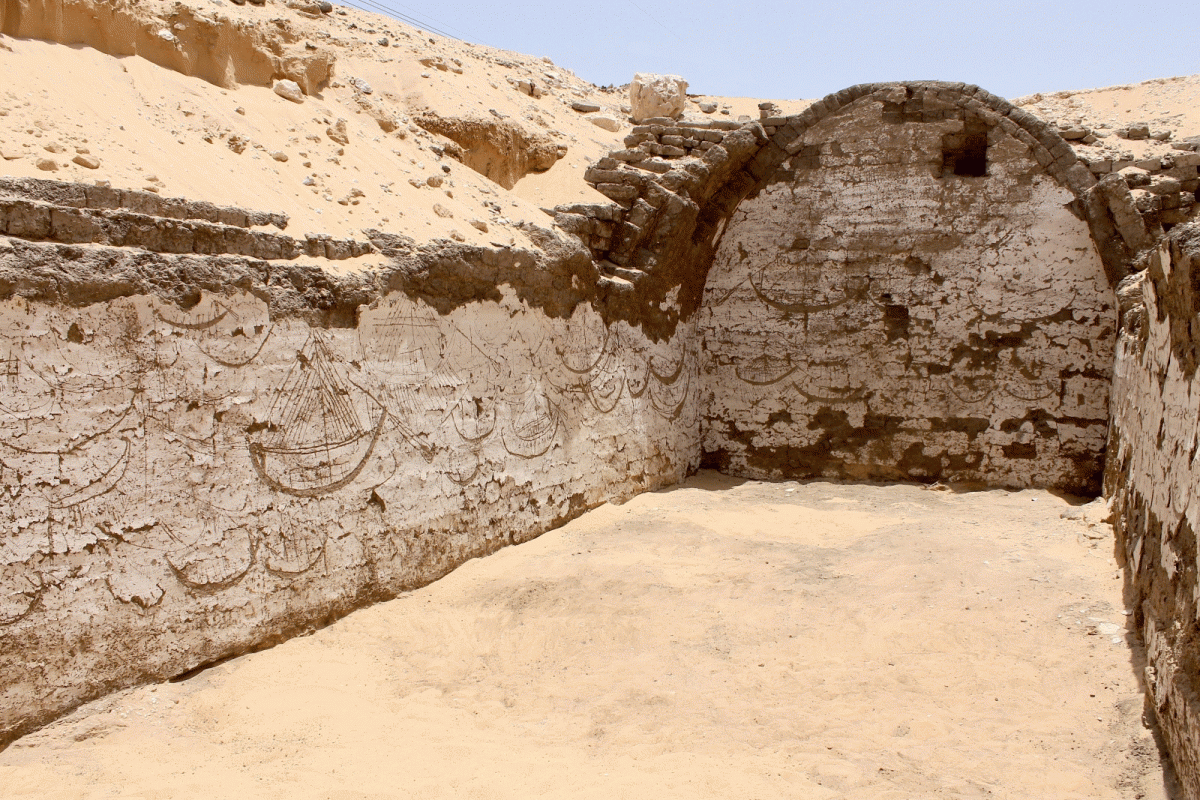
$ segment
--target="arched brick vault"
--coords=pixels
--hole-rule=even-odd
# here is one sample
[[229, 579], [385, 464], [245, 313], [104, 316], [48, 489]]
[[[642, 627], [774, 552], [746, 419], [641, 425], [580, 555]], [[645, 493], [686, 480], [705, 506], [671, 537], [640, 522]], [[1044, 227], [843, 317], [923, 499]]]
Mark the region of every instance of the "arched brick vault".
[[[930, 81], [859, 84], [827, 96], [799, 114], [751, 122], [725, 133], [699, 157], [655, 159], [639, 168], [627, 163], [629, 150], [614, 153], [587, 172], [589, 183], [614, 200], [614, 204], [561, 206], [553, 210], [559, 225], [587, 240], [601, 269], [600, 306], [610, 321], [621, 319], [638, 325], [654, 338], [670, 336], [678, 323], [691, 317], [699, 307], [707, 272], [724, 226], [743, 199], [754, 196], [780, 167], [791, 159], [814, 159], [818, 167], [820, 155], [800, 152], [804, 131], [860, 102], [882, 102], [898, 122], [918, 122], [966, 116], [1008, 134], [1024, 144], [1045, 172], [1074, 195], [1073, 213], [1088, 223], [1112, 286], [1129, 273], [1134, 256], [1151, 242], [1124, 183], [1114, 174], [1099, 182], [1052, 126], [999, 97], [971, 84]], [[681, 124], [661, 119], [663, 131]]]
[[[587, 179], [616, 205], [556, 209], [559, 224], [587, 240], [601, 270], [599, 305], [610, 321], [626, 320], [655, 337], [671, 336], [680, 322], [695, 319], [703, 349], [701, 443], [709, 466], [747, 476], [951, 480], [1015, 486], [1043, 484], [1081, 493], [1096, 489], [1103, 461], [1112, 342], [1115, 338], [1115, 287], [1151, 239], [1119, 175], [1099, 181], [1048, 124], [975, 86], [934, 81], [857, 85], [822, 99], [801, 114], [740, 125], [657, 120], [633, 130], [627, 146], [588, 170]], [[875, 217], [886, 203], [858, 193], [876, 179], [893, 190], [906, 186], [932, 204], [923, 222], [902, 213]], [[906, 255], [925, 271], [903, 301], [878, 287], [901, 279]], [[980, 233], [996, 223], [1025, 243], [998, 254], [995, 241]], [[768, 266], [780, 293], [772, 300], [752, 276]], [[814, 302], [811, 287], [828, 278], [843, 284]], [[859, 271], [866, 284], [853, 293], [843, 268]], [[885, 174], [894, 161], [909, 178], [891, 184]], [[982, 305], [975, 294], [992, 292], [1000, 281], [1008, 289]], [[1021, 295], [1042, 284], [1037, 302]], [[1002, 281], [985, 262], [1007, 271]], [[885, 241], [863, 232], [884, 229]]]

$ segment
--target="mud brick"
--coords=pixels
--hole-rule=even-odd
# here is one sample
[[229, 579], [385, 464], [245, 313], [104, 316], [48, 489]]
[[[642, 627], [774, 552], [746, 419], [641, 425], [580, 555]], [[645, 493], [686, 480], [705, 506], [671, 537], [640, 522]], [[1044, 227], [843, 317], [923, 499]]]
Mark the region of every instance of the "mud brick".
[[121, 191], [110, 187], [88, 186], [85, 189], [87, 208], [98, 209], [103, 209], [116, 208], [120, 206], [121, 198]]
[[672, 169], [672, 165], [668, 162], [660, 158], [655, 157], [639, 162], [636, 166], [641, 169], [660, 174], [666, 173]]
[[632, 163], [643, 161], [649, 157], [649, 154], [640, 149], [626, 149], [610, 153], [610, 160]]
[[1065, 179], [1069, 187], [1078, 194], [1089, 189], [1097, 183], [1096, 179], [1084, 164], [1080, 163], [1076, 163], [1068, 168], [1065, 173]]
[[0, 200], [0, 207], [7, 206], [8, 212], [7, 235], [31, 239], [44, 239], [50, 237], [51, 227], [50, 207], [26, 201], [7, 201]]
[[639, 229], [645, 229], [647, 224], [653, 219], [658, 211], [644, 200], [638, 199], [626, 215], [626, 224], [635, 226]]
[[598, 183], [595, 188], [601, 193], [610, 198], [619, 201], [631, 201], [639, 196], [639, 189], [635, 186], [609, 182]]
[[601, 169], [597, 167], [591, 167], [586, 170], [584, 174], [584, 180], [593, 183], [619, 183], [621, 172], [610, 169]]

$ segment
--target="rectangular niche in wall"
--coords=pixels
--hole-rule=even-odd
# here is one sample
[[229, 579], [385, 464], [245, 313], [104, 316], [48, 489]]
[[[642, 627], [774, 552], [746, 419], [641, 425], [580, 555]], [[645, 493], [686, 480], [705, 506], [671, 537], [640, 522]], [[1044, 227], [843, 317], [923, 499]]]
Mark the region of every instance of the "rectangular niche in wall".
[[987, 172], [988, 125], [980, 119], [967, 118], [964, 124], [964, 129], [958, 133], [947, 134], [943, 136], [943, 156], [942, 177], [950, 174], [968, 177], [985, 177]]

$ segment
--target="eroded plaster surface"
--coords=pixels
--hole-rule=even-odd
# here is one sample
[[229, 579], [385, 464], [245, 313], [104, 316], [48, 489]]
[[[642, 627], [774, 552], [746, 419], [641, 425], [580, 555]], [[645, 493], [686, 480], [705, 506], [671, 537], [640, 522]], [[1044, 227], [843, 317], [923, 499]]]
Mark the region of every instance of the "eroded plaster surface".
[[698, 435], [697, 357], [691, 328], [655, 345], [622, 323], [606, 328], [595, 311], [581, 305], [569, 319], [552, 319], [522, 303], [504, 286], [500, 300], [468, 304], [443, 315], [399, 292], [360, 309], [356, 328], [317, 328], [295, 318], [272, 318], [264, 301], [248, 293], [205, 294], [188, 310], [143, 294], [71, 309], [13, 298], [0, 304], [0, 728], [0, 742], [102, 692], [145, 680], [169, 677], [214, 659], [266, 645], [344, 614], [352, 608], [433, 580], [467, 559], [534, 536], [595, 505], [680, 480], [696, 464]]
[[[881, 92], [856, 102], [816, 124], [757, 195], [742, 202], [722, 233], [698, 318], [704, 353], [703, 446], [710, 463], [746, 475], [978, 481], [1011, 486], [1048, 485], [1084, 492], [1098, 489], [1106, 432], [1108, 386], [1116, 321], [1115, 300], [1086, 224], [1067, 208], [1074, 196], [1043, 171], [1023, 142], [959, 109], [926, 107], [906, 116], [904, 91], [893, 97]], [[985, 174], [963, 161], [972, 144], [986, 148]]]
[[1146, 684], [1180, 779], [1189, 797], [1200, 797], [1200, 680], [1200, 570], [1196, 534], [1200, 527], [1200, 385], [1197, 369], [1200, 335], [1197, 323], [1200, 301], [1196, 278], [1200, 270], [1200, 229], [1191, 224], [1172, 231], [1168, 241], [1148, 257], [1147, 270], [1121, 286], [1122, 330], [1117, 347], [1113, 388], [1112, 426], [1105, 492], [1112, 500], [1119, 542], [1118, 555], [1124, 560], [1127, 591], [1147, 652]]

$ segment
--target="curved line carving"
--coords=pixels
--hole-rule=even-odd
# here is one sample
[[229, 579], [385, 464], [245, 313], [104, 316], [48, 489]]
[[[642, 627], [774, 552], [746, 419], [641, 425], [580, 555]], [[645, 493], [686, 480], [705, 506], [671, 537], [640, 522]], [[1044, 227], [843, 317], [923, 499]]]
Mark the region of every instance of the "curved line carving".
[[233, 368], [240, 368], [248, 365], [256, 359], [261, 353], [274, 330], [275, 326], [273, 323], [268, 329], [261, 343], [254, 353], [244, 360], [240, 361], [228, 361], [216, 356], [197, 343], [197, 348], [208, 357], [222, 366]]
[[[805, 314], [816, 313], [831, 310], [853, 301], [861, 300], [866, 294], [870, 285], [869, 279], [857, 288], [843, 287], [844, 297], [833, 302], [821, 304], [789, 303], [783, 303], [775, 300], [765, 293], [755, 279], [754, 273], [750, 273], [750, 283], [757, 297], [768, 306], [780, 311], [793, 314]], [[765, 266], [759, 273], [765, 272]]]
[[[512, 455], [527, 459], [535, 458], [543, 455], [551, 449], [557, 436], [560, 420], [557, 408], [545, 397], [534, 395], [527, 400], [517, 417], [502, 429], [501, 436], [506, 451]], [[511, 431], [512, 441], [509, 437]]]
[[793, 390], [810, 402], [819, 403], [846, 403], [857, 402], [865, 396], [867, 391], [866, 387], [857, 387], [841, 389], [833, 387], [818, 387], [823, 391], [836, 393], [831, 395], [822, 395], [814, 394], [804, 391], [794, 380], [790, 385]]
[[[671, 405], [660, 403], [655, 392], [651, 391], [650, 395], [651, 405], [659, 415], [668, 420], [672, 421], [676, 420], [680, 417], [684, 407], [691, 396], [691, 375], [689, 372], [678, 401]], [[665, 386], [669, 384], [661, 384]]]
[[[496, 411], [494, 403], [485, 404], [483, 399], [468, 398], [464, 397], [458, 401], [451, 411], [451, 418], [457, 433], [464, 441], [475, 444], [482, 441], [493, 433], [496, 423]], [[475, 415], [467, 415], [463, 409], [466, 402], [475, 406]]]
[[[977, 285], [969, 286], [966, 293], [969, 304], [987, 320], [1001, 320], [1013, 322], [1042, 322], [1051, 320], [1073, 306], [1078, 293], [1078, 287], [1072, 286], [1070, 296], [1065, 303], [1058, 306], [1053, 312], [1032, 317], [1023, 317], [1018, 314], [1013, 313], [1013, 309], [1008, 307], [1001, 311], [989, 313], [976, 299], [980, 289]], [[1057, 287], [1050, 286], [1034, 292], [1011, 292], [1023, 298], [1028, 298], [1034, 295], [1039, 295], [1047, 297], [1057, 296]]]
[[131, 446], [130, 442], [126, 441], [124, 450], [114, 463], [105, 470], [99, 478], [72, 492], [50, 500], [51, 508], [68, 508], [76, 506], [112, 491], [123, 478], [128, 466]]
[[154, 315], [161, 321], [173, 327], [184, 330], [195, 331], [205, 330], [213, 327], [220, 323], [230, 312], [229, 308], [218, 302], [213, 303], [222, 309], [221, 313], [210, 319], [194, 323], [186, 323], [171, 319], [163, 315], [157, 306], [154, 309]]
[[[251, 462], [262, 480], [274, 490], [301, 497], [313, 497], [339, 490], [350, 484], [360, 473], [371, 457], [388, 418], [387, 408], [382, 408], [379, 421], [375, 427], [365, 453], [353, 469], [340, 479], [319, 486], [309, 487], [295, 487], [284, 484], [270, 475], [267, 466], [267, 455], [302, 454], [309, 454], [329, 449], [331, 445], [315, 444], [307, 448], [296, 448], [289, 450], [270, 450], [258, 443], [247, 440]], [[358, 441], [361, 437], [337, 444], [348, 445]]]
[[460, 486], [466, 486], [470, 484], [480, 472], [481, 467], [477, 459], [473, 464], [473, 468], [470, 474], [464, 478], [460, 474], [456, 474], [457, 470], [451, 471], [447, 471], [446, 475], [451, 481]]
[[[627, 369], [625, 381], [629, 394], [632, 399], [640, 399], [645, 393], [649, 385], [650, 369], [648, 362], [643, 369], [640, 376], [630, 377]], [[640, 385], [640, 389], [635, 387]]]
[[[596, 392], [595, 385], [600, 382], [595, 380], [587, 384], [585, 391], [592, 406], [601, 413], [607, 414], [614, 410], [618, 404], [623, 393], [625, 383], [624, 376], [614, 375], [615, 388], [608, 393]], [[605, 405], [600, 401], [607, 401], [611, 399], [611, 404]]]
[[606, 329], [605, 338], [600, 348], [599, 353], [594, 361], [585, 368], [578, 369], [570, 365], [565, 358], [565, 354], [561, 348], [555, 348], [561, 362], [566, 370], [577, 375], [585, 375], [590, 373], [597, 368], [600, 363], [611, 354], [609, 348], [609, 343], [612, 336], [611, 329]]
[[51, 455], [60, 456], [70, 454], [75, 452], [84, 446], [109, 433], [119, 426], [124, 419], [134, 410], [135, 402], [131, 401], [116, 420], [106, 428], [95, 433], [87, 435], [66, 448], [58, 450], [39, 450], [22, 448], [10, 442], [0, 440], [0, 445], [21, 453], [32, 455]]
[[[781, 382], [796, 372], [798, 366], [793, 363], [789, 353], [783, 358], [773, 357], [764, 353], [751, 359], [744, 364], [738, 364], [735, 368], [735, 375], [745, 383], [756, 386], [764, 386], [773, 385]], [[787, 367], [785, 371], [779, 372], [783, 367]]]
[[[995, 390], [995, 380], [989, 377], [982, 377], [971, 380], [971, 385], [966, 385], [964, 381], [956, 380], [951, 381], [950, 391], [960, 400], [966, 403], [975, 403], [980, 402], [993, 394]], [[960, 386], [964, 386], [967, 392], [960, 391]], [[973, 384], [983, 384], [977, 387]]]
[[668, 374], [660, 373], [653, 368], [653, 355], [647, 360], [647, 366], [652, 376], [661, 384], [668, 385], [675, 383], [683, 372], [684, 366], [688, 355], [685, 353], [681, 355], [677, 365], [673, 372]]
[[[223, 559], [221, 553], [207, 558], [188, 559], [198, 551], [195, 545], [187, 547], [176, 553], [166, 553], [165, 560], [180, 583], [189, 588], [199, 590], [215, 591], [227, 588], [239, 582], [250, 570], [256, 561], [257, 549], [257, 540], [246, 531], [248, 548], [246, 563], [225, 574], [205, 574], [209, 565], [223, 561], [228, 563], [231, 559]], [[230, 530], [246, 530], [240, 526]], [[168, 527], [167, 533], [175, 540]], [[182, 566], [176, 562], [182, 562]]]
[[7, 613], [0, 612], [0, 626], [14, 625], [32, 614], [46, 588], [45, 580], [40, 573], [32, 572], [24, 577], [34, 588], [25, 591], [15, 592], [9, 591], [6, 596], [6, 605], [17, 606], [10, 599], [19, 595], [24, 597], [29, 602], [23, 603], [24, 608], [14, 614], [11, 610]]
[[1014, 381], [1007, 381], [1003, 386], [1005, 392], [1018, 399], [1029, 401], [1035, 401], [1044, 399], [1053, 395], [1058, 390], [1054, 383], [1048, 380], [1042, 381]]

